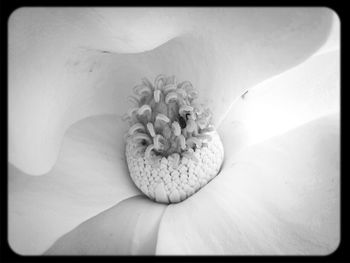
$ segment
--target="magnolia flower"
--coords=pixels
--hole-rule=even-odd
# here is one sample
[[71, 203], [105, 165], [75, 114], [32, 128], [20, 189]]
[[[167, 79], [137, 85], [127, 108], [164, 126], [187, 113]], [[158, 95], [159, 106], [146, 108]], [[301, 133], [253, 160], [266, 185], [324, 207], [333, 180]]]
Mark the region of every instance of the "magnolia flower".
[[[11, 248], [18, 254], [90, 254], [94, 255], [145, 254], [215, 254], [241, 255], [284, 254], [329, 254], [337, 248], [340, 234], [339, 209], [339, 22], [334, 12], [324, 8], [170, 8], [81, 8], [20, 8], [12, 14], [9, 21], [9, 133], [8, 238]], [[121, 119], [128, 107], [126, 97], [143, 76], [153, 80], [158, 74], [175, 75], [180, 79], [190, 80], [197, 89], [199, 97], [213, 112], [212, 120], [224, 145], [225, 158], [220, 173], [204, 187], [184, 201], [170, 205], [153, 202], [132, 183], [126, 163], [123, 135], [129, 127]]]

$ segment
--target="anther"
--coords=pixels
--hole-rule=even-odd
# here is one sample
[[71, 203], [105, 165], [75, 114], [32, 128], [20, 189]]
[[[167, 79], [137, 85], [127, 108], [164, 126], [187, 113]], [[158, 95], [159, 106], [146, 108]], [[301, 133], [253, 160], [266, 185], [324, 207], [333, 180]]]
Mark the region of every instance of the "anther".
[[129, 135], [133, 135], [136, 130], [140, 130], [141, 129], [143, 131], [145, 131], [145, 127], [140, 123], [135, 123], [135, 124], [131, 126], [128, 132]]
[[192, 107], [188, 105], [184, 105], [180, 107], [179, 112], [182, 116], [184, 111], [185, 113], [185, 111], [188, 112], [192, 112], [193, 111], [193, 107]]
[[165, 99], [165, 103], [168, 104], [170, 100], [177, 100], [178, 96], [177, 93], [173, 92], [171, 92], [167, 94]]
[[145, 140], [149, 143], [153, 142], [152, 141], [148, 135], [144, 133], [136, 133], [133, 137], [134, 140]]
[[129, 117], [132, 117], [134, 113], [138, 111], [139, 109], [140, 108], [136, 107], [134, 108], [133, 108], [129, 110], [128, 109], [128, 113]]
[[159, 113], [158, 115], [157, 113], [156, 120], [156, 121], [159, 120], [161, 120], [167, 123], [171, 121], [170, 120], [166, 115]]
[[149, 132], [152, 137], [155, 137], [155, 133], [153, 124], [149, 122], [148, 124], [147, 122], [147, 128]]
[[166, 76], [162, 74], [161, 74], [157, 76], [154, 82], [154, 85], [156, 89], [161, 89], [163, 86], [166, 79]]
[[175, 136], [179, 136], [181, 133], [181, 128], [178, 122], [176, 121], [175, 120], [172, 124], [173, 129]]
[[178, 138], [179, 138], [180, 144], [181, 149], [184, 150], [186, 147], [186, 142], [185, 138], [181, 133]]
[[158, 89], [154, 91], [154, 99], [156, 103], [159, 103], [160, 99], [161, 90]]
[[150, 152], [155, 148], [153, 144], [151, 144], [146, 148], [145, 153], [145, 157], [149, 158], [150, 156]]
[[162, 146], [159, 141], [161, 139], [165, 140], [164, 139], [164, 137], [162, 135], [158, 134], [154, 137], [154, 145], [156, 150], [160, 150], [162, 149], [161, 145]]
[[151, 88], [147, 86], [144, 86], [142, 87], [137, 90], [137, 94], [141, 96], [143, 94], [141, 93], [146, 93], [150, 94], [152, 93], [152, 89]]
[[175, 91], [177, 89], [176, 85], [172, 84], [167, 84], [164, 88], [164, 92], [166, 93], [171, 91]]
[[144, 105], [138, 109], [138, 114], [141, 115], [146, 111], [148, 110], [151, 114], [152, 112], [152, 110], [150, 106], [146, 104]]

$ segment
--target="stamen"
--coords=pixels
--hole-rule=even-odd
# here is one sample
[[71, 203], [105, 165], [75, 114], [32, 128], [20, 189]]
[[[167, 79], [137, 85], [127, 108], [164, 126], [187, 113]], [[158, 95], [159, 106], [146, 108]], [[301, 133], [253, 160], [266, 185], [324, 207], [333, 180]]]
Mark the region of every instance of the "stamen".
[[181, 149], [184, 150], [186, 147], [186, 142], [185, 138], [181, 133], [178, 138], [179, 138], [180, 144]]
[[178, 122], [176, 121], [175, 120], [172, 124], [174, 134], [176, 135], [174, 136], [179, 136], [181, 133], [181, 128]]
[[148, 87], [147, 86], [143, 84], [139, 84], [135, 86], [134, 86], [133, 90], [136, 95], [139, 95], [139, 90], [144, 87]]
[[194, 143], [196, 146], [197, 147], [201, 147], [202, 143], [198, 138], [194, 137], [191, 137], [186, 140], [186, 144], [190, 146], [190, 147], [193, 146]]
[[142, 96], [142, 93], [146, 93], [150, 94], [152, 93], [152, 89], [151, 88], [147, 86], [144, 86], [142, 87], [137, 90], [137, 94], [141, 96]]
[[131, 97], [127, 100], [135, 105], [122, 119], [128, 119], [130, 127], [124, 136], [126, 143], [126, 157], [131, 177], [138, 188], [150, 198], [158, 202], [171, 203], [182, 201], [192, 195], [210, 181], [219, 171], [223, 158], [223, 147], [219, 137], [211, 124], [211, 112], [201, 104], [192, 98], [197, 95], [190, 81], [181, 82], [178, 86], [174, 76], [170, 77], [158, 74], [153, 85], [148, 79], [144, 78], [141, 85], [134, 87], [135, 92], [141, 98]]
[[167, 123], [171, 121], [170, 120], [166, 115], [159, 113], [158, 115], [157, 113], [156, 120], [156, 121], [159, 120], [161, 120]]
[[145, 152], [145, 156], [146, 158], [150, 158], [150, 152], [155, 148], [153, 144], [151, 144], [146, 148]]
[[147, 122], [147, 128], [149, 132], [152, 137], [155, 137], [155, 133], [153, 124], [149, 122], [148, 124]]
[[185, 111], [190, 112], [194, 111], [193, 110], [193, 107], [192, 107], [188, 105], [184, 105], [180, 107], [179, 111], [180, 115], [184, 115], [183, 114]]
[[187, 96], [187, 92], [183, 89], [177, 89], [176, 92], [182, 96], [184, 98], [188, 97]]
[[140, 130], [141, 129], [143, 131], [145, 131], [145, 127], [140, 123], [135, 123], [135, 124], [131, 126], [128, 132], [129, 135], [133, 135], [134, 134], [136, 130]]
[[190, 133], [195, 131], [196, 126], [196, 122], [194, 120], [190, 119], [187, 121], [187, 124], [186, 128], [189, 133], [190, 131]]
[[172, 91], [175, 91], [177, 88], [175, 84], [169, 84], [165, 86], [163, 90], [164, 90], [165, 93]]
[[163, 145], [163, 148], [159, 140], [161, 139], [165, 140], [163, 136], [159, 134], [157, 134], [154, 138], [154, 145], [156, 150], [161, 150], [165, 147]]
[[128, 116], [131, 118], [135, 112], [136, 112], [140, 109], [137, 107], [133, 108], [128, 111]]
[[207, 121], [205, 119], [201, 119], [197, 121], [197, 125], [198, 125], [200, 129], [202, 129], [206, 128], [207, 124]]
[[192, 87], [192, 85], [190, 81], [185, 81], [181, 82], [178, 86], [180, 86], [177, 88], [181, 89], [185, 89], [189, 87], [193, 88]]
[[140, 115], [144, 114], [144, 112], [148, 110], [151, 114], [152, 112], [152, 110], [150, 106], [146, 104], [144, 105], [138, 109], [138, 114]]
[[144, 133], [137, 133], [131, 138], [134, 138], [132, 139], [136, 141], [141, 140], [145, 140], [149, 143], [153, 142], [152, 141], [148, 135]]
[[170, 100], [177, 100], [178, 96], [177, 93], [173, 92], [171, 92], [167, 94], [165, 98], [165, 103], [168, 104]]
[[146, 86], [150, 87], [152, 90], [154, 88], [152, 84], [148, 79], [149, 78], [144, 77], [143, 79], [142, 77], [142, 83]]
[[164, 84], [166, 80], [166, 76], [162, 74], [161, 74], [157, 76], [154, 82], [155, 83], [154, 85], [156, 89], [162, 89]]
[[158, 89], [154, 91], [154, 99], [156, 103], [159, 103], [160, 99], [161, 90]]

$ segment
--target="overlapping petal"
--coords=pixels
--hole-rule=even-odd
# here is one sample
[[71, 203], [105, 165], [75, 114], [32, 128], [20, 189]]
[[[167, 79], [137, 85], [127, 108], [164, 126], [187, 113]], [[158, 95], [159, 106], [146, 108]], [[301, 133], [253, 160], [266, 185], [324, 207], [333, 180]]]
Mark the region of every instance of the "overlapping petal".
[[[169, 75], [174, 74], [180, 79], [189, 80], [198, 88], [204, 102], [213, 110], [215, 122], [220, 123], [233, 101], [246, 89], [264, 79], [296, 65], [312, 54], [323, 42], [327, 36], [331, 24], [332, 12], [326, 8], [312, 9], [185, 9], [172, 10], [160, 9], [163, 13], [158, 20], [150, 19], [155, 15], [147, 9], [129, 9], [129, 14], [146, 23], [141, 26], [134, 22], [134, 30], [122, 30], [133, 24], [120, 22], [126, 15], [118, 16], [125, 11], [121, 9], [113, 9], [109, 11], [97, 9], [47, 9], [21, 8], [12, 15], [9, 24], [9, 161], [28, 174], [39, 175], [47, 172], [56, 161], [64, 133], [72, 123], [87, 116], [108, 113], [122, 113], [127, 107], [125, 99], [130, 92], [130, 88], [143, 76], [151, 78], [160, 73]], [[142, 43], [139, 33], [153, 47], [157, 47], [150, 51], [132, 54], [123, 54], [128, 43], [132, 43], [136, 51], [145, 51], [143, 44], [138, 47], [136, 43]], [[159, 28], [163, 21], [165, 26], [155, 33], [150, 29]], [[172, 39], [164, 44], [165, 39]]]
[[16, 253], [23, 254], [40, 254], [50, 247], [55, 240], [82, 222], [125, 199], [140, 194], [128, 175], [128, 170], [125, 160], [122, 120], [116, 116], [110, 115], [91, 117], [74, 124], [68, 131], [64, 138], [62, 149], [57, 162], [51, 171], [44, 176], [36, 177], [29, 176], [10, 164], [9, 169], [9, 194], [8, 203], [9, 207], [8, 214], [9, 244]]
[[82, 223], [76, 228], [59, 239], [45, 254], [50, 255], [154, 255], [156, 247], [158, 229], [161, 218], [167, 205], [156, 203], [151, 201], [145, 196], [137, 196], [121, 202], [113, 207]]
[[227, 158], [220, 174], [206, 187], [200, 190], [197, 194], [177, 205], [168, 206], [163, 216], [158, 235], [157, 254], [239, 254], [243, 255], [276, 254], [292, 255], [299, 254], [328, 254], [336, 249], [340, 241], [339, 198], [339, 114], [334, 114], [311, 122], [282, 135], [244, 149], [233, 158]]

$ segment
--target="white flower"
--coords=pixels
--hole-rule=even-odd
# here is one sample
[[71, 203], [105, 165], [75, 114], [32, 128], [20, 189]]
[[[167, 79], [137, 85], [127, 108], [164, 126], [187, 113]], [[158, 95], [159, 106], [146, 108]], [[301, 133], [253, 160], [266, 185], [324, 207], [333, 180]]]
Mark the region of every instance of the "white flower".
[[[13, 13], [9, 22], [9, 230], [9, 244], [18, 254], [40, 254], [46, 252], [54, 254], [291, 254], [328, 254], [335, 250], [339, 242], [339, 58], [338, 38], [339, 22], [332, 11], [324, 8], [262, 9], [258, 8], [236, 9], [227, 8], [193, 9], [188, 8], [120, 9], [21, 8]], [[205, 187], [183, 202], [169, 206], [152, 202], [141, 194], [129, 178], [124, 153], [123, 134], [127, 128], [120, 118], [127, 108], [126, 100], [131, 88], [144, 76], [151, 78], [160, 73], [177, 76], [191, 81], [199, 90], [199, 97], [213, 110], [213, 118], [223, 142], [226, 157], [220, 174]], [[246, 89], [250, 89], [244, 100], [239, 98]]]

